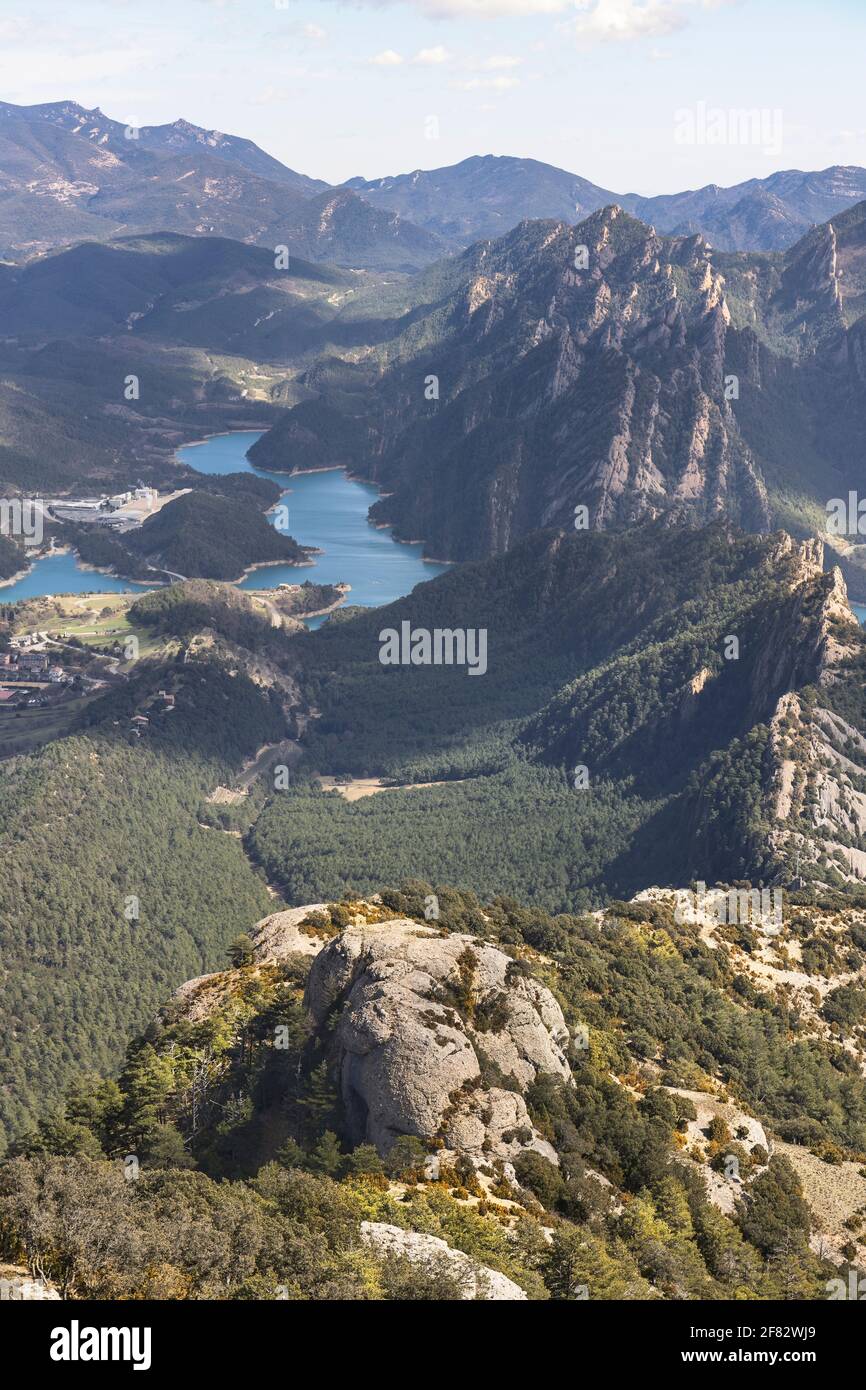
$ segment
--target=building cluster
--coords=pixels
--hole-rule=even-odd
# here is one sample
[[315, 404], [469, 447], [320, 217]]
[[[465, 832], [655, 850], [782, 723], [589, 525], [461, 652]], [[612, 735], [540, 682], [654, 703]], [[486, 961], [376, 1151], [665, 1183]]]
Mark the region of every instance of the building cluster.
[[63, 666], [53, 662], [48, 654], [42, 651], [13, 650], [0, 654], [0, 681], [8, 683], [16, 681], [62, 683], [66, 674]]
[[139, 738], [148, 731], [152, 714], [167, 713], [172, 712], [175, 708], [175, 694], [161, 690], [144, 706], [150, 710], [150, 715], [145, 715], [139, 711], [131, 716], [129, 728], [131, 736]]
[[110, 496], [105, 495], [97, 499], [86, 499], [54, 504], [48, 510], [57, 521], [91, 525], [113, 529], [142, 519], [142, 512], [138, 510], [125, 510], [122, 515], [117, 515], [131, 503], [138, 502], [149, 512], [157, 495], [156, 489], [141, 486]]

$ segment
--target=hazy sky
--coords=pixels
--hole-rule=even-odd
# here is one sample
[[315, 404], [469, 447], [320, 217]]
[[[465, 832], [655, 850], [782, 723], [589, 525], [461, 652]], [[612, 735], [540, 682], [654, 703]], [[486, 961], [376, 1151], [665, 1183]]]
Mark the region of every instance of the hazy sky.
[[[131, 124], [153, 124], [178, 118], [250, 138], [295, 169], [336, 183], [357, 173], [369, 177], [453, 163], [473, 153], [515, 154], [560, 165], [614, 191], [652, 193], [763, 176], [779, 168], [823, 168], [833, 163], [866, 164], [866, 114], [862, 103], [866, 0], [354, 0], [38, 0], [0, 0], [0, 98], [22, 104], [71, 98]], [[746, 138], [730, 111], [760, 109], [766, 125]], [[694, 139], [683, 141], [684, 110], [695, 115]]]

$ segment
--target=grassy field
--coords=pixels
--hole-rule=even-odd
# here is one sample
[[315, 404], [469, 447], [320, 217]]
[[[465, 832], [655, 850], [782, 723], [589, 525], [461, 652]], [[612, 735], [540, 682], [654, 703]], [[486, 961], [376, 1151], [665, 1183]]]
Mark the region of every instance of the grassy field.
[[0, 759], [27, 753], [70, 732], [82, 711], [101, 691], [82, 696], [66, 698], [59, 703], [45, 708], [11, 710], [0, 707]]
[[16, 634], [36, 631], [45, 632], [56, 640], [73, 637], [87, 646], [103, 647], [117, 641], [122, 643], [132, 635], [138, 639], [140, 656], [156, 651], [159, 643], [151, 629], [131, 624], [127, 616], [129, 607], [145, 590], [131, 594], [107, 593], [40, 597], [22, 603], [15, 619], [14, 630]]

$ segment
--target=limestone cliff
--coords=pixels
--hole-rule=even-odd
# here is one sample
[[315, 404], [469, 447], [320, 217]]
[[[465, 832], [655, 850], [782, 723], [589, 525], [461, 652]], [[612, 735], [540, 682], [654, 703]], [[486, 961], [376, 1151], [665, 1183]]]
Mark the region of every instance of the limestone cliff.
[[701, 235], [664, 236], [614, 205], [598, 209], [575, 227], [564, 221], [525, 222], [423, 273], [406, 289], [400, 313], [380, 322], [342, 364], [306, 374], [304, 384], [318, 394], [292, 408], [254, 448], [251, 455], [265, 468], [319, 467], [328, 456], [382, 486], [372, 515], [407, 538], [424, 537], [428, 555], [460, 560], [504, 552], [528, 531], [547, 526], [572, 528], [578, 506], [592, 528], [618, 528], [680, 508], [698, 522], [724, 516], [757, 533], [782, 523], [802, 533], [814, 529], [830, 498], [858, 484], [854, 464], [865, 427], [862, 309], [866, 259], [866, 203], [815, 229], [781, 257], [747, 257], [721, 253]]

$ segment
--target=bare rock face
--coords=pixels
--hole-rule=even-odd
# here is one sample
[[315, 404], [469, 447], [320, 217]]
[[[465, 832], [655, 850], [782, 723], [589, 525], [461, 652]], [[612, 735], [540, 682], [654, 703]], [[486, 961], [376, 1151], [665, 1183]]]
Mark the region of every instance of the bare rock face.
[[334, 1009], [340, 1011], [334, 1042], [350, 1138], [356, 1143], [372, 1142], [383, 1155], [401, 1134], [443, 1141], [442, 1155], [463, 1154], [479, 1165], [497, 1158], [510, 1162], [528, 1147], [557, 1163], [555, 1151], [532, 1126], [521, 1092], [542, 1073], [571, 1080], [566, 1051], [570, 1039], [561, 1010], [549, 990], [526, 974], [502, 950], [467, 935], [446, 935], [406, 918], [379, 924], [350, 927], [325, 947], [312, 964], [305, 1000], [315, 1026], [321, 1027]]
[[[310, 913], [325, 910], [325, 904], [311, 904], [274, 913], [256, 923], [249, 934], [254, 946], [254, 959], [259, 966], [272, 962], [284, 962], [295, 956], [314, 956], [323, 949], [325, 937], [302, 929], [301, 924]], [[215, 972], [186, 981], [175, 991], [168, 1009], [172, 1016], [193, 1023], [209, 1018], [215, 1011], [229, 1003], [232, 993], [232, 972], [227, 970]]]
[[449, 1246], [439, 1237], [407, 1231], [390, 1224], [363, 1221], [361, 1225], [361, 1241], [379, 1254], [398, 1256], [434, 1275], [441, 1270], [456, 1278], [461, 1285], [462, 1300], [509, 1301], [525, 1301], [528, 1295], [519, 1285], [498, 1271], [477, 1264], [464, 1253]]
[[258, 922], [251, 931], [251, 938], [254, 943], [256, 960], [270, 960], [283, 961], [294, 955], [315, 955], [322, 949], [323, 938], [300, 931], [300, 925], [311, 912], [326, 910], [324, 904], [313, 904], [274, 913]]
[[[32, 1277], [25, 1267], [0, 1264], [0, 1301], [61, 1301], [60, 1293], [54, 1284], [41, 1278]], [[495, 1275], [499, 1279], [504, 1279], [503, 1275]], [[521, 1290], [517, 1296], [524, 1296]]]

